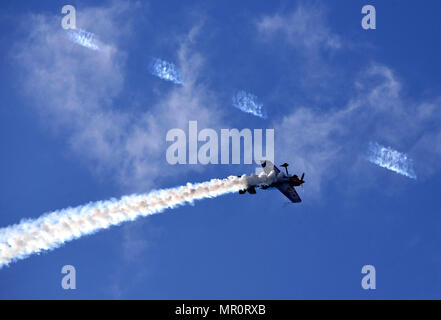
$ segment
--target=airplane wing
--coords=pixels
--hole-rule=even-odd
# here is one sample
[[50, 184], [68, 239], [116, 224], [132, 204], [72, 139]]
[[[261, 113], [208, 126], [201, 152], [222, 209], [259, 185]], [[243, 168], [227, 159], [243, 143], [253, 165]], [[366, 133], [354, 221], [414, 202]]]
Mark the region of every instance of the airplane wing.
[[282, 182], [275, 185], [276, 188], [281, 192], [289, 199], [294, 203], [297, 203], [302, 201], [295, 189], [295, 188], [290, 185], [290, 184], [286, 182]]
[[271, 161], [267, 160], [264, 161], [263, 160], [261, 164], [264, 170], [264, 171], [267, 175], [270, 174], [271, 171], [274, 170], [277, 176], [280, 172], [280, 171]]

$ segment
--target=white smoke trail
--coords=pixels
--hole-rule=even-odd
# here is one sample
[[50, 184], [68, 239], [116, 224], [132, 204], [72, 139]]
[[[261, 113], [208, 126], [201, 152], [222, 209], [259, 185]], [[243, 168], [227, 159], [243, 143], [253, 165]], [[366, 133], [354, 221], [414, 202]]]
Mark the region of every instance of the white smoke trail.
[[373, 163], [387, 169], [405, 176], [412, 179], [418, 179], [413, 168], [413, 161], [405, 154], [397, 151], [389, 147], [383, 146], [377, 143], [370, 142], [369, 145], [368, 156], [368, 160]]
[[232, 98], [234, 107], [237, 108], [246, 113], [250, 113], [261, 118], [267, 119], [267, 115], [266, 111], [263, 106], [263, 104], [259, 102], [257, 96], [246, 92], [240, 89]]
[[95, 34], [86, 31], [81, 29], [68, 29], [67, 32], [68, 37], [71, 41], [84, 47], [88, 48], [92, 50], [100, 50], [99, 46], [98, 46]]
[[252, 185], [270, 184], [275, 179], [272, 171], [269, 175], [264, 174], [238, 177], [232, 176], [225, 179], [213, 179], [207, 182], [194, 184], [151, 192], [147, 194], [125, 196], [118, 200], [114, 199], [106, 201], [96, 202], [74, 208], [65, 209], [46, 214], [35, 220], [23, 221], [15, 225], [0, 229], [0, 268], [14, 261], [42, 251], [57, 248], [66, 242], [111, 226], [120, 224], [125, 221], [130, 221], [139, 217], [161, 212], [167, 208], [171, 208], [205, 198], [213, 198], [224, 194], [238, 191]]
[[149, 69], [151, 74], [158, 77], [163, 80], [170, 81], [176, 84], [183, 84], [182, 78], [180, 73], [176, 66], [173, 63], [162, 60], [158, 58], [153, 58], [151, 62], [150, 63]]

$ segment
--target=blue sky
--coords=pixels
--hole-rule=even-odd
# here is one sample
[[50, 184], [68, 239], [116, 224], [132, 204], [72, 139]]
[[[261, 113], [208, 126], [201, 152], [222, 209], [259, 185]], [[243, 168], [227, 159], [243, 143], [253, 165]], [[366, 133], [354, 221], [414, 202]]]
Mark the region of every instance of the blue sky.
[[[260, 1], [184, 2], [180, 1], [132, 2], [3, 1], [0, 20], [1, 84], [0, 228], [27, 218], [36, 218], [47, 212], [93, 201], [255, 171], [255, 165], [169, 165], [166, 160], [166, 132], [173, 128], [187, 128], [189, 120], [197, 120], [200, 128], [275, 128], [275, 164], [289, 162], [291, 171], [306, 172], [304, 190], [299, 190], [303, 203], [290, 206], [278, 191], [258, 191], [257, 196], [230, 194], [113, 227], [65, 244], [60, 248], [24, 259], [0, 269], [0, 298], [111, 299], [351, 299], [440, 298], [441, 286], [440, 213], [441, 105], [441, 47], [437, 39], [441, 29], [439, 1], [424, 1], [424, 6], [414, 1]], [[414, 162], [416, 181], [380, 167], [366, 160], [369, 142], [376, 142], [407, 154]], [[90, 50], [68, 41], [61, 26], [61, 7], [67, 3], [76, 7], [77, 26], [97, 35], [103, 50]], [[257, 96], [269, 115], [265, 120], [232, 107], [232, 95], [240, 89]], [[148, 71], [152, 56], [174, 63], [183, 75], [182, 86], [156, 78]], [[374, 264], [377, 274], [377, 290], [366, 291], [361, 288], [361, 267]], [[61, 268], [68, 263], [77, 269], [77, 290], [63, 290]], [[363, 30], [361, 8], [366, 4], [374, 5], [377, 13], [376, 30]]]

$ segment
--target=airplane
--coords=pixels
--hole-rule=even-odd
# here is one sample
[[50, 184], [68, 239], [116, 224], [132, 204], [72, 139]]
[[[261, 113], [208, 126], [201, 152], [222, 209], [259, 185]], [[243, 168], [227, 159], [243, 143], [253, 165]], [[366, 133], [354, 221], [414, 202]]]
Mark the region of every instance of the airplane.
[[[287, 167], [289, 166], [286, 162], [280, 166], [285, 168], [286, 174], [280, 171], [271, 161], [266, 160], [261, 162], [264, 172], [268, 175], [274, 170], [276, 177], [276, 181], [269, 185], [263, 185], [259, 187], [264, 190], [271, 188], [276, 188], [283, 194], [293, 203], [298, 203], [302, 201], [294, 187], [299, 186], [306, 182], [304, 180], [305, 173], [302, 174], [301, 179], [296, 175], [289, 175]], [[239, 194], [244, 194], [247, 192], [251, 194], [256, 194], [255, 186], [251, 186], [246, 189], [239, 191]]]

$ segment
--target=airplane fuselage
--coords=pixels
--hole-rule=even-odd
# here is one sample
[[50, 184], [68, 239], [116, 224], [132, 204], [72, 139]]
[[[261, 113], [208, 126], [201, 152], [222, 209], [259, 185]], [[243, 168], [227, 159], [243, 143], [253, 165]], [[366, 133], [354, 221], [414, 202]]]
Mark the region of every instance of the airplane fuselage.
[[263, 161], [262, 166], [266, 174], [275, 173], [275, 178], [271, 184], [263, 185], [251, 185], [245, 189], [239, 190], [239, 194], [244, 194], [247, 192], [251, 194], [256, 194], [256, 187], [260, 187], [261, 189], [265, 190], [269, 188], [277, 188], [281, 192], [294, 203], [301, 202], [301, 199], [294, 188], [301, 185], [306, 182], [303, 179], [305, 174], [303, 173], [300, 179], [297, 175], [289, 175], [287, 168], [289, 164], [285, 163], [280, 166], [285, 167], [286, 173], [281, 172], [278, 168], [268, 161]]
[[275, 187], [279, 184], [286, 182], [287, 182], [292, 186], [294, 187], [302, 185], [304, 182], [303, 180], [299, 179], [297, 175], [288, 176], [281, 172], [274, 182], [269, 185], [261, 186], [261, 188], [265, 190], [266, 189]]
[[295, 175], [290, 176], [283, 174], [285, 173], [280, 173], [276, 181], [272, 184], [276, 184], [284, 182], [288, 182], [291, 186], [299, 186], [305, 182], [297, 177], [299, 176]]

